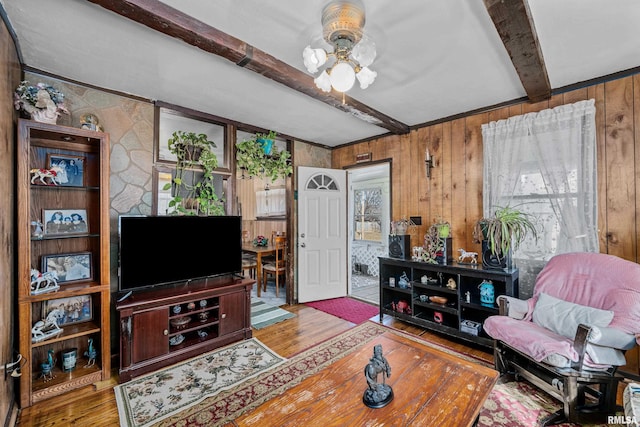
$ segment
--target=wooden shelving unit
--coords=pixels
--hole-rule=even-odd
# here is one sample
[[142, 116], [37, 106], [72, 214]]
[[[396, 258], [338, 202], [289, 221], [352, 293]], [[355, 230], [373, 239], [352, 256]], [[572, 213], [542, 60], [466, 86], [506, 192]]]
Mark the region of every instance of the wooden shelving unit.
[[252, 334], [250, 316], [251, 290], [255, 281], [251, 279], [221, 276], [203, 279], [136, 292], [116, 304], [120, 322], [120, 380], [124, 382], [138, 376], [204, 353], [239, 340], [251, 338]]
[[[20, 407], [27, 407], [37, 402], [110, 377], [110, 285], [109, 226], [109, 134], [20, 119], [18, 123], [17, 176], [17, 288], [19, 340], [19, 351], [26, 360], [20, 379]], [[42, 270], [43, 257], [90, 253], [91, 277], [77, 280], [61, 280], [57, 291], [32, 295], [30, 269]], [[79, 321], [61, 322], [62, 333], [38, 342], [32, 342], [32, 327], [46, 317], [45, 308], [48, 302], [64, 298], [71, 303], [74, 299], [85, 300], [85, 316]], [[82, 158], [82, 181], [75, 186], [31, 184], [31, 169], [47, 168], [50, 156]], [[78, 233], [34, 235], [32, 221], [44, 222], [43, 210], [86, 210], [87, 231]], [[62, 366], [62, 352], [76, 348], [77, 356], [75, 368], [65, 373]], [[53, 378], [43, 378], [41, 367], [51, 349], [56, 363], [52, 372]], [[98, 353], [93, 365], [84, 354], [89, 349], [89, 339]]]
[[[380, 317], [386, 314], [416, 325], [488, 347], [493, 347], [493, 340], [485, 334], [481, 327], [476, 335], [464, 327], [463, 321], [470, 321], [481, 325], [488, 316], [498, 314], [498, 306], [494, 304], [481, 304], [479, 287], [484, 280], [491, 281], [495, 289], [495, 296], [504, 295], [519, 297], [519, 270], [485, 269], [477, 265], [443, 265], [381, 257], [379, 261], [380, 269]], [[439, 296], [447, 299], [447, 304], [436, 304], [429, 301], [421, 301], [421, 296]], [[399, 278], [405, 273], [409, 280], [408, 288], [399, 288]], [[457, 284], [455, 290], [445, 287], [450, 278]], [[407, 309], [400, 311], [396, 308], [401, 300]], [[426, 275], [427, 283], [421, 282]], [[394, 278], [392, 287], [389, 278]], [[467, 303], [467, 292], [470, 298]]]

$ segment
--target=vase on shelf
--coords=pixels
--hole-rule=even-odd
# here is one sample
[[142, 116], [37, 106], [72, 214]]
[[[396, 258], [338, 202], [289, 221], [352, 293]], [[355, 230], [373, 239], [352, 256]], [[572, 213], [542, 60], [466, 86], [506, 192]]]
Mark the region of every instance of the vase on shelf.
[[45, 109], [40, 110], [36, 110], [31, 113], [31, 119], [37, 122], [55, 124], [57, 124], [57, 120], [59, 115], [56, 111], [52, 111]]

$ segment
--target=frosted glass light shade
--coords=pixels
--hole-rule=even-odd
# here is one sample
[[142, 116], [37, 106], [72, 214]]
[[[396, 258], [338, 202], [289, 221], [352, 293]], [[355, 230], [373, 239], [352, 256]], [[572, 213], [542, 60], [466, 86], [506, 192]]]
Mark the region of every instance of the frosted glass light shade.
[[351, 53], [351, 57], [358, 62], [361, 67], [367, 67], [372, 64], [376, 57], [376, 48], [375, 43], [367, 39], [363, 38], [359, 43], [354, 46]]
[[325, 51], [321, 48], [313, 49], [308, 45], [303, 51], [303, 56], [304, 64], [307, 69], [310, 73], [314, 73], [318, 71], [318, 67], [322, 66], [327, 60], [327, 55]]
[[314, 82], [318, 88], [319, 88], [325, 92], [330, 92], [331, 90], [331, 83], [330, 78], [326, 70], [323, 70], [321, 74], [315, 79], [314, 78]]
[[347, 63], [343, 62], [339, 62], [331, 68], [330, 80], [332, 85], [334, 89], [340, 92], [345, 92], [352, 88], [356, 77], [355, 72], [351, 66]]
[[372, 84], [377, 76], [377, 72], [373, 71], [366, 67], [363, 67], [360, 71], [356, 76], [360, 84], [361, 89], [365, 89], [371, 84]]

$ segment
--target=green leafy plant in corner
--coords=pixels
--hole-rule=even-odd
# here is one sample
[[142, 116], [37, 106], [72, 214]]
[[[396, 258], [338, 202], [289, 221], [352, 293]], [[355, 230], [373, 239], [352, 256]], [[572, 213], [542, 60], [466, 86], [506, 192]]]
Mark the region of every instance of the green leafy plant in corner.
[[493, 217], [483, 218], [477, 222], [474, 231], [475, 241], [479, 241], [481, 236], [488, 241], [492, 254], [501, 260], [513, 250], [516, 250], [530, 233], [537, 241], [538, 233], [532, 220], [531, 215], [524, 212], [513, 207], [508, 206], [497, 208]]
[[236, 159], [238, 167], [244, 169], [248, 176], [253, 177], [257, 177], [274, 181], [280, 178], [285, 178], [293, 173], [293, 169], [291, 162], [291, 154], [286, 150], [280, 150], [274, 143], [270, 154], [266, 154], [263, 145], [260, 141], [268, 139], [274, 140], [277, 134], [270, 130], [268, 134], [256, 133], [252, 139], [245, 140], [236, 144]]
[[[175, 177], [162, 188], [166, 191], [174, 187], [175, 195], [169, 202], [169, 206], [174, 214], [191, 215], [201, 214], [206, 216], [217, 215], [224, 215], [224, 201], [215, 193], [214, 172], [218, 165], [217, 155], [211, 150], [216, 147], [215, 143], [209, 140], [206, 134], [197, 134], [193, 132], [176, 131], [168, 141], [168, 149], [177, 156]], [[196, 168], [204, 171], [201, 176], [196, 173]]]

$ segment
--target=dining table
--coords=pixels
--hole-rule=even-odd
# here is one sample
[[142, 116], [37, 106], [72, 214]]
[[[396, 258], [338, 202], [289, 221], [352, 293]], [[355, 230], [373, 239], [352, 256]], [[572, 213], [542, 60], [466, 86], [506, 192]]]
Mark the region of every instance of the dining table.
[[256, 275], [257, 291], [257, 295], [259, 298], [261, 294], [262, 284], [262, 256], [274, 255], [276, 251], [276, 246], [272, 244], [269, 244], [265, 246], [257, 246], [252, 243], [243, 243], [242, 248], [243, 253], [250, 253], [256, 255]]

